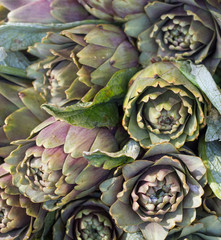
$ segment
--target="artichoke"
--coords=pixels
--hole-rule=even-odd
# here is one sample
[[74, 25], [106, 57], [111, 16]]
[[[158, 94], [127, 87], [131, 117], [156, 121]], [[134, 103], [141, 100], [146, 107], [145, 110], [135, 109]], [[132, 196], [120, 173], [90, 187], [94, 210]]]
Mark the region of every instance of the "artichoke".
[[199, 130], [205, 126], [207, 110], [208, 106], [207, 101], [203, 95], [182, 73], [179, 67], [176, 63], [168, 62], [156, 62], [136, 74], [129, 82], [129, 89], [124, 101], [123, 109], [124, 107], [123, 125], [133, 139], [139, 142], [142, 147], [147, 148], [155, 144], [163, 142], [170, 142], [178, 148], [182, 146], [187, 141], [193, 141], [199, 136]]
[[98, 198], [88, 197], [84, 198], [70, 202], [65, 206], [58, 212], [57, 220], [53, 226], [53, 239], [60, 240], [66, 239], [81, 240], [121, 240], [120, 236], [122, 235], [123, 231], [117, 228], [108, 212], [109, 208], [102, 203]]
[[213, 74], [220, 62], [221, 56], [220, 46], [221, 40], [221, 20], [221, 6], [218, 1], [190, 0], [171, 0], [159, 1], [151, 0], [144, 8], [142, 12], [140, 12], [140, 16], [127, 22], [125, 30], [128, 35], [138, 39], [138, 47], [142, 53], [140, 57], [140, 63], [145, 66], [149, 64], [151, 60], [159, 57], [164, 60], [172, 60], [176, 59], [187, 60], [191, 60], [196, 64], [203, 63]]
[[75, 100], [90, 101], [95, 95], [109, 80], [115, 72], [121, 69], [125, 69], [138, 66], [138, 53], [121, 29], [115, 26], [106, 24], [95, 25], [91, 24], [89, 25], [84, 25], [62, 31], [60, 34], [54, 33], [50, 33], [43, 39], [41, 43], [37, 43], [32, 47], [28, 48], [30, 53], [40, 58], [40, 60], [28, 68], [29, 76], [36, 79], [34, 84], [37, 89], [43, 88], [46, 95], [49, 91], [49, 98], [52, 98], [51, 102], [56, 103], [60, 103], [67, 98], [67, 101]]
[[144, 6], [150, 1], [148, 0], [98, 0], [78, 0], [85, 8], [90, 13], [98, 18], [111, 21], [114, 20], [119, 21], [123, 21], [123, 22], [129, 19], [138, 17], [141, 15], [139, 14], [143, 12]]
[[140, 229], [147, 240], [154, 240], [165, 239], [168, 230], [173, 228], [175, 225], [184, 226], [191, 224], [194, 220], [196, 216], [196, 208], [200, 206], [202, 202], [203, 188], [206, 182], [205, 174], [206, 170], [201, 159], [191, 154], [184, 149], [178, 150], [172, 144], [166, 143], [156, 145], [148, 150], [141, 160], [139, 159], [131, 163], [118, 168], [115, 172], [115, 176], [105, 181], [100, 185], [100, 189], [103, 193], [100, 199], [110, 207], [110, 213], [118, 226], [128, 232], [135, 232]]
[[31, 82], [27, 80], [22, 80], [18, 78], [1, 74], [0, 79], [0, 103], [1, 101], [0, 109], [0, 158], [3, 159], [8, 156], [10, 152], [16, 148], [16, 146], [10, 145], [10, 142], [26, 138], [28, 137], [32, 129], [33, 129], [39, 124], [47, 118], [49, 117], [44, 111], [40, 109], [40, 105], [46, 101], [38, 95], [31, 86]]
[[0, 4], [1, 4], [5, 7], [10, 10], [8, 17], [9, 22], [35, 23], [48, 23], [65, 22], [63, 23], [77, 21], [88, 19], [89, 15], [85, 9], [79, 4], [77, 0], [31, 0], [0, 0]]
[[32, 203], [29, 199], [20, 194], [18, 190], [12, 183], [12, 177], [8, 171], [4, 169], [7, 169], [8, 165], [4, 163], [0, 165], [0, 240], [12, 240], [16, 239], [22, 240], [29, 239], [30, 235], [35, 232], [39, 231], [42, 227], [46, 213], [46, 211], [42, 209], [40, 204], [36, 204]]
[[183, 240], [183, 239], [187, 240], [191, 239], [198, 240], [220, 239], [221, 237], [221, 219], [215, 216], [209, 216], [199, 220], [193, 224], [189, 226], [187, 226], [183, 228], [175, 228], [171, 231], [166, 239], [167, 240]]
[[105, 128], [86, 129], [81, 127], [76, 127], [59, 120], [57, 122], [52, 116], [33, 130], [33, 135], [26, 140], [21, 141], [21, 145], [8, 156], [5, 160], [11, 167], [11, 172], [13, 176], [13, 184], [17, 186], [22, 194], [27, 197], [33, 202], [38, 203], [44, 203], [43, 208], [47, 210], [54, 210], [62, 206], [72, 200], [83, 197], [96, 190], [98, 186], [103, 180], [107, 178], [110, 173], [109, 171], [89, 165], [87, 160], [83, 156], [84, 151], [91, 151], [98, 149], [110, 152], [118, 150], [118, 145], [116, 140], [111, 131]]

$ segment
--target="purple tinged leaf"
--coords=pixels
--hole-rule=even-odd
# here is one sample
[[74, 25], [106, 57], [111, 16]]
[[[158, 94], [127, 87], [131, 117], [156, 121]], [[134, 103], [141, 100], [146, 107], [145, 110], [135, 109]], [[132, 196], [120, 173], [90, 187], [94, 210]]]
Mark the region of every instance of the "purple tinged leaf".
[[57, 20], [52, 17], [50, 12], [51, 8], [50, 9], [50, 4], [52, 0], [35, 0], [37, 1], [32, 1], [32, 2], [22, 6], [21, 7], [14, 10], [9, 13], [8, 16], [10, 22], [31, 22], [36, 23], [34, 22], [47, 23], [59, 22]]
[[80, 127], [72, 126], [70, 126], [70, 128], [67, 134], [65, 143], [64, 144], [64, 151], [67, 153], [71, 153], [71, 156], [75, 158], [78, 158], [83, 156], [83, 151], [89, 151], [94, 141], [99, 130], [98, 128], [92, 129], [88, 129]]
[[50, 170], [54, 171], [61, 170], [63, 167], [64, 162], [67, 156], [67, 155], [63, 150], [61, 147], [56, 147], [54, 148], [48, 148], [44, 149], [43, 153], [42, 154], [42, 161], [43, 163], [47, 163]]
[[52, 148], [63, 145], [65, 142], [67, 133], [68, 133], [70, 126], [70, 125], [65, 122], [55, 122], [43, 129], [38, 135], [36, 139], [36, 144], [39, 146], [43, 146], [46, 148]]

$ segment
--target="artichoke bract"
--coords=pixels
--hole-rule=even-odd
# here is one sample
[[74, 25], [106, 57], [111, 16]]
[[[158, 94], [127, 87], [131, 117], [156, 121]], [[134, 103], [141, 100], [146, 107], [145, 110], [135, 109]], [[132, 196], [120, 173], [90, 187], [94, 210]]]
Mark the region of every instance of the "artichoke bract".
[[138, 47], [142, 53], [140, 57], [140, 63], [145, 66], [149, 64], [152, 59], [160, 58], [166, 60], [182, 59], [183, 60], [191, 60], [196, 64], [203, 63], [213, 74], [220, 62], [221, 56], [220, 45], [221, 41], [220, 28], [221, 24], [220, 20], [221, 14], [221, 7], [218, 1], [175, 0], [157, 1], [152, 0], [144, 8], [139, 17], [135, 19], [128, 21], [125, 27], [125, 30], [128, 35], [133, 37], [138, 38]]
[[215, 216], [209, 216], [199, 220], [193, 224], [189, 226], [187, 226], [183, 228], [176, 228], [172, 230], [171, 231], [166, 239], [167, 240], [174, 240], [193, 239], [205, 240], [212, 239], [220, 239], [221, 235], [221, 219]]
[[20, 146], [9, 155], [5, 160], [11, 167], [11, 172], [13, 176], [13, 183], [18, 187], [20, 192], [25, 196], [31, 199], [32, 202], [43, 203], [43, 207], [47, 210], [53, 210], [58, 208], [72, 200], [85, 196], [97, 189], [99, 184], [108, 177], [110, 171], [99, 168], [89, 165], [87, 160], [83, 156], [83, 151], [92, 151], [96, 149], [100, 149], [109, 152], [114, 152], [118, 150], [118, 145], [116, 140], [111, 131], [105, 128], [86, 129], [81, 127], [76, 127], [59, 120], [57, 122], [53, 117], [48, 119], [38, 126], [32, 132], [34, 135], [28, 139], [22, 141]]
[[0, 158], [3, 159], [8, 156], [10, 152], [16, 148], [16, 146], [10, 145], [10, 142], [18, 140], [27, 138], [32, 130], [39, 124], [47, 118], [48, 118], [48, 114], [41, 109], [40, 110], [40, 105], [45, 102], [44, 98], [38, 95], [31, 86], [31, 82], [23, 80], [2, 74], [0, 77], [0, 135]]
[[33, 23], [44, 23], [71, 22], [83, 20], [87, 19], [89, 17], [89, 13], [79, 4], [77, 0], [31, 0], [32, 1], [26, 0], [0, 0], [0, 4], [1, 4], [5, 7], [10, 10], [8, 17], [9, 22]]
[[141, 159], [136, 160], [132, 163], [122, 166], [115, 171], [115, 176], [105, 181], [100, 185], [100, 189], [103, 193], [100, 199], [110, 207], [110, 213], [118, 226], [128, 232], [135, 232], [140, 229], [147, 240], [154, 240], [165, 239], [168, 230], [173, 228], [175, 225], [184, 226], [191, 224], [194, 220], [196, 216], [196, 208], [202, 204], [203, 187], [206, 183], [206, 170], [201, 159], [191, 154], [184, 149], [178, 150], [171, 144], [163, 143], [165, 144], [159, 144], [149, 149]]
[[123, 121], [123, 125], [133, 139], [139, 142], [142, 147], [147, 148], [155, 144], [162, 142], [169, 142], [173, 144], [178, 148], [182, 146], [187, 141], [193, 141], [199, 136], [199, 130], [205, 126], [208, 103], [204, 96], [182, 73], [176, 63], [168, 62], [156, 62], [134, 75], [129, 83], [129, 89], [124, 101], [123, 107], [124, 111]]
[[110, 21], [114, 20], [119, 21], [127, 21], [127, 20], [132, 18], [136, 18], [140, 16], [140, 13], [142, 13], [145, 5], [150, 1], [148, 0], [98, 0], [78, 0], [85, 8], [85, 9], [93, 15], [100, 19], [108, 20]]
[[73, 100], [90, 101], [101, 88], [105, 86], [115, 72], [119, 70], [138, 66], [138, 53], [132, 44], [121, 29], [116, 26], [105, 24], [96, 25], [92, 24], [88, 25], [84, 25], [62, 31], [60, 34], [54, 33], [50, 33], [43, 39], [41, 43], [37, 43], [32, 47], [29, 48], [29, 52], [41, 59], [36, 63], [28, 68], [28, 74], [35, 79], [34, 86], [39, 89], [43, 88], [52, 98], [51, 102], [58, 103], [65, 99], [69, 101]]
[[12, 240], [16, 239], [23, 240], [28, 239], [32, 233], [39, 231], [41, 229], [44, 222], [44, 218], [46, 215], [46, 211], [42, 209], [40, 204], [33, 203], [27, 198], [20, 194], [18, 190], [12, 183], [12, 177], [10, 173], [4, 168], [7, 168], [7, 164], [4, 163], [0, 165], [0, 239], [3, 240], [7, 239], [8, 240]]

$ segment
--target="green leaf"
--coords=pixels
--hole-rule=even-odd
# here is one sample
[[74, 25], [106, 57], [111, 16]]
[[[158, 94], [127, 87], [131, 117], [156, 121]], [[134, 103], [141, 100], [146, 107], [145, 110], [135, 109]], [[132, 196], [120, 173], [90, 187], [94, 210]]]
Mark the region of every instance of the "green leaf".
[[48, 240], [52, 239], [52, 229], [54, 222], [55, 224], [56, 217], [56, 213], [58, 212], [54, 211], [52, 212], [47, 213], [47, 214], [44, 220], [44, 224], [43, 229], [42, 228], [40, 232], [39, 230], [36, 234], [33, 235], [31, 239], [34, 240]]
[[176, 62], [175, 65], [177, 65], [181, 72], [195, 85], [204, 92], [213, 105], [219, 112], [221, 115], [221, 91], [218, 87], [212, 76], [205, 66], [203, 65], [195, 65], [191, 62], [189, 61], [187, 62]]
[[55, 221], [56, 215], [56, 211], [52, 212], [50, 212], [47, 214], [45, 219], [44, 220], [44, 227], [43, 232], [41, 238], [41, 240], [51, 239], [49, 235], [48, 237], [49, 233], [49, 231], [50, 231]]
[[207, 175], [208, 183], [210, 187], [216, 196], [220, 199], [221, 199], [221, 142], [217, 141], [209, 142], [204, 142], [206, 141], [202, 138], [201, 138], [199, 144], [199, 154], [203, 161], [207, 169]]
[[92, 102], [81, 103], [79, 102], [73, 105], [66, 107], [58, 107], [53, 105], [45, 104], [41, 107], [54, 117], [64, 120], [70, 124], [79, 126], [87, 128], [102, 127], [111, 127], [116, 126], [119, 122], [118, 104], [123, 102], [124, 97], [127, 91], [128, 83], [130, 79], [134, 74], [137, 70], [136, 68], [128, 69], [121, 70], [115, 73], [104, 88], [99, 91]]
[[80, 25], [89, 24], [95, 24], [106, 23], [106, 21], [100, 20], [86, 20], [82, 21], [78, 21], [69, 23], [61, 24], [62, 23], [56, 24], [54, 23], [50, 24], [28, 23], [10, 23], [8, 22], [1, 25], [0, 26], [0, 38], [1, 46], [5, 48], [6, 50], [10, 50], [15, 51], [27, 49], [27, 47], [32, 45], [36, 42], [40, 42], [43, 37], [46, 36], [47, 31], [48, 32], [59, 32], [65, 29], [72, 28]]
[[27, 78], [26, 71], [25, 69], [30, 65], [30, 63], [28, 59], [27, 59], [23, 53], [19, 52], [5, 51], [6, 50], [2, 47], [0, 47], [0, 73], [14, 75], [14, 76], [23, 77]]
[[217, 140], [221, 141], [221, 120], [220, 122], [221, 116], [216, 109], [212, 108], [210, 113], [207, 119], [207, 129], [205, 139], [206, 142], [216, 141]]
[[129, 69], [124, 69], [119, 71], [114, 74], [105, 87], [98, 92], [94, 99], [94, 104], [99, 103], [107, 102], [111, 101], [115, 101], [121, 103], [123, 102], [123, 99], [127, 92], [128, 88], [128, 83], [129, 81], [132, 77], [138, 70], [137, 68], [133, 68]]
[[134, 161], [138, 156], [140, 151], [140, 147], [138, 143], [133, 140], [130, 140], [123, 148], [123, 149], [117, 152], [113, 153], [106, 152], [98, 150], [96, 150], [92, 152], [85, 152], [83, 153], [85, 158], [90, 162], [90, 164], [96, 167], [103, 167], [103, 169], [111, 170], [112, 169], [117, 167]]
[[92, 101], [87, 103], [78, 103], [74, 105], [63, 108], [57, 107], [51, 105], [45, 104], [42, 105], [42, 108], [48, 112], [48, 113], [57, 118], [64, 120], [70, 124], [72, 125], [79, 126], [87, 128], [102, 127], [108, 127], [115, 126], [119, 121], [119, 117], [117, 104], [115, 103], [108, 103], [93, 105]]

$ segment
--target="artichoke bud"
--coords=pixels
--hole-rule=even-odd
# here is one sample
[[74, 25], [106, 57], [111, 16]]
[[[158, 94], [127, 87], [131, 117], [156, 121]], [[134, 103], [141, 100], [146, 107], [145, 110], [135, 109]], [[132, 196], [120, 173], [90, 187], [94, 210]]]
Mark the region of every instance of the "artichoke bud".
[[[86, 129], [81, 127], [76, 127], [61, 121], [57, 121], [52, 117], [42, 123], [33, 130], [33, 135], [26, 141], [22, 141], [21, 145], [8, 156], [5, 160], [8, 164], [12, 165], [13, 183], [17, 186], [24, 196], [28, 197], [32, 202], [39, 203], [44, 203], [43, 208], [50, 211], [59, 208], [70, 201], [84, 196], [96, 190], [98, 186], [111, 172], [100, 167], [95, 167], [89, 164], [87, 160], [83, 156], [84, 151], [88, 152], [93, 151], [98, 149], [109, 152], [116, 152], [118, 149], [117, 141], [111, 131], [105, 128]], [[15, 155], [18, 162], [13, 161]]]
[[128, 92], [124, 101], [123, 109], [124, 107], [123, 126], [134, 140], [138, 141], [142, 147], [147, 148], [155, 144], [165, 142], [170, 142], [179, 148], [187, 141], [193, 141], [198, 138], [200, 129], [204, 127], [206, 122], [207, 109], [209, 105], [208, 101], [200, 91], [186, 78], [175, 64], [171, 62], [157, 62], [138, 72], [130, 81]]
[[[204, 192], [203, 188], [206, 183], [206, 169], [201, 159], [193, 155], [191, 155], [183, 149], [182, 153], [177, 150], [172, 144], [164, 143], [151, 147], [142, 158], [123, 166], [116, 171], [114, 177], [103, 182], [100, 186], [102, 193], [101, 200], [110, 207], [110, 212], [117, 225], [126, 231], [131, 232], [135, 230], [140, 230], [146, 239], [148, 239], [148, 234], [153, 228], [158, 230], [154, 233], [160, 240], [166, 237], [168, 230], [172, 229], [175, 225], [182, 226], [191, 224], [194, 220], [196, 216], [196, 208], [200, 206], [202, 202], [202, 196]], [[129, 218], [123, 216], [131, 216]]]
[[151, 63], [151, 59], [158, 57], [162, 60], [190, 60], [197, 64], [201, 63], [205, 65], [213, 75], [220, 63], [220, 51], [219, 47], [220, 35], [220, 13], [221, 9], [220, 4], [216, 1], [185, 1], [179, 0], [157, 1], [152, 0], [147, 2], [137, 17], [130, 19], [125, 25], [125, 32], [130, 36], [137, 38], [138, 43], [138, 47], [141, 52], [139, 60], [143, 66], [147, 66]]
[[[65, 205], [58, 214], [57, 220], [53, 226], [53, 231], [54, 235], [56, 235], [58, 240], [64, 240], [67, 235], [70, 239], [83, 240], [114, 240], [121, 239], [121, 237], [124, 233], [114, 223], [109, 213], [109, 208], [105, 205], [104, 205], [100, 199], [90, 196], [86, 198], [82, 198], [78, 200], [72, 201]], [[59, 229], [58, 226], [62, 226], [62, 229]]]
[[30, 66], [28, 69], [29, 76], [35, 79], [34, 86], [41, 91], [45, 91], [48, 95], [49, 101], [61, 105], [69, 101], [78, 100], [85, 102], [91, 101], [99, 90], [105, 86], [116, 71], [123, 69], [127, 69], [138, 66], [138, 53], [136, 49], [121, 29], [115, 26], [106, 24], [95, 25], [91, 24], [89, 25], [84, 25], [62, 31], [60, 34], [54, 33], [49, 33], [42, 41], [29, 48], [30, 53], [40, 58], [38, 62]]

